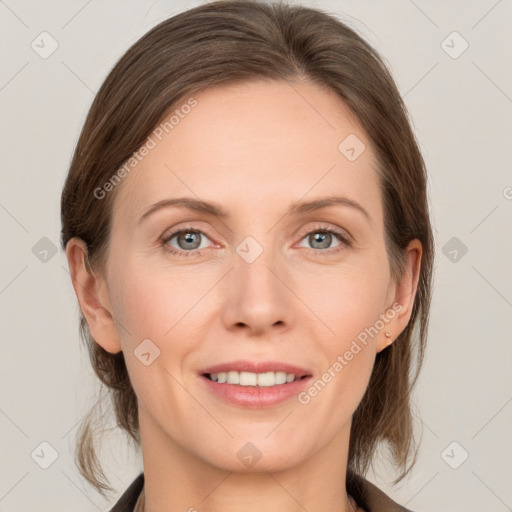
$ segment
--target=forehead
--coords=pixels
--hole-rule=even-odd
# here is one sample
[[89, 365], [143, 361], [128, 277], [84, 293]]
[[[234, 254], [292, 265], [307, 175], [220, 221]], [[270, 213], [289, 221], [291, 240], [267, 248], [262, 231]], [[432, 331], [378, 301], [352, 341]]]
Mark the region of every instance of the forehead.
[[[129, 204], [130, 208], [122, 214], [138, 218], [146, 207], [165, 198], [185, 195], [227, 205], [228, 210], [263, 208], [268, 212], [284, 208], [302, 198], [338, 193], [348, 196], [366, 205], [373, 217], [379, 217], [380, 196], [373, 153], [366, 134], [348, 108], [333, 91], [307, 81], [295, 82], [259, 80], [207, 88], [192, 95], [197, 104], [192, 108], [183, 110], [178, 122], [151, 135], [154, 146], [138, 163], [118, 191], [120, 209]], [[189, 99], [185, 98], [163, 117], [164, 122]], [[361, 154], [355, 159], [347, 158], [347, 144]]]

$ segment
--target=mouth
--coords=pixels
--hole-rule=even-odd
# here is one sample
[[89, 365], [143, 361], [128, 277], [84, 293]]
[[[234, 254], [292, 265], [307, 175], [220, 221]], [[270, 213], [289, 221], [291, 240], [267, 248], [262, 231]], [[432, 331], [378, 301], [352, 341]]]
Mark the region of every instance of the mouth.
[[276, 362], [266, 362], [235, 361], [202, 369], [199, 375], [207, 392], [232, 406], [246, 408], [263, 408], [275, 406], [296, 399], [297, 395], [307, 387], [312, 379], [314, 373], [303, 368], [286, 363]]
[[260, 373], [233, 370], [226, 372], [215, 372], [201, 374], [211, 381], [221, 384], [228, 384], [241, 386], [266, 387], [270, 387], [278, 385], [285, 385], [300, 380], [308, 378], [308, 374], [299, 376], [293, 373], [288, 373], [280, 371], [276, 372], [272, 371]]
[[312, 377], [312, 372], [302, 367], [283, 362], [273, 361], [265, 361], [257, 362], [246, 360], [240, 360], [227, 363], [219, 364], [201, 370], [200, 375], [217, 386], [224, 385], [219, 387], [250, 388], [270, 388], [274, 389], [278, 388], [289, 387], [298, 381], [302, 381]]

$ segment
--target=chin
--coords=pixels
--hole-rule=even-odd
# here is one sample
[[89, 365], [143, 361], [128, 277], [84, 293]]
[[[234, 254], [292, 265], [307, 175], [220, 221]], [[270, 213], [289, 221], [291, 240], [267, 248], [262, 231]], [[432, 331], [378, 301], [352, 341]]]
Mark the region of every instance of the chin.
[[282, 445], [278, 446], [274, 443], [269, 443], [267, 439], [267, 442], [262, 441], [261, 443], [248, 441], [242, 441], [224, 449], [221, 449], [220, 453], [210, 453], [208, 457], [204, 459], [207, 463], [224, 471], [238, 473], [278, 472], [287, 470], [299, 464], [305, 457], [304, 452], [299, 453], [288, 443], [284, 451]]

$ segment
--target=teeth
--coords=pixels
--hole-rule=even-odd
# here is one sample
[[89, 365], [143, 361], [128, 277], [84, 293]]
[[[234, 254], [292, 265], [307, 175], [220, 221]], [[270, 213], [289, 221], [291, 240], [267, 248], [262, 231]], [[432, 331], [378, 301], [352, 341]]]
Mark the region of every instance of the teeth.
[[293, 374], [288, 374], [284, 372], [272, 372], [259, 373], [247, 372], [229, 371], [209, 374], [210, 380], [220, 383], [225, 383], [246, 386], [251, 386], [268, 387], [293, 382], [297, 377]]

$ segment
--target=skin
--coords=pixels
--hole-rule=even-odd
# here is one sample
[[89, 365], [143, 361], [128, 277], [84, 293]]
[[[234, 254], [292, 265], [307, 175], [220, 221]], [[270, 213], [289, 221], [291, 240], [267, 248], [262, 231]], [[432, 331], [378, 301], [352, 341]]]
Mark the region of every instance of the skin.
[[[398, 283], [392, 281], [385, 248], [382, 200], [370, 140], [342, 101], [332, 92], [309, 82], [257, 81], [213, 87], [194, 95], [199, 104], [154, 148], [120, 184], [114, 204], [111, 242], [105, 268], [88, 272], [84, 262], [85, 248], [81, 239], [71, 239], [66, 250], [74, 287], [94, 339], [108, 352], [123, 352], [138, 402], [145, 481], [145, 511], [167, 510], [236, 511], [350, 511], [345, 484], [351, 418], [368, 385], [376, 354], [390, 344], [408, 324], [417, 287], [422, 248], [418, 239], [408, 245], [404, 278]], [[237, 359], [286, 361], [309, 369], [316, 381], [348, 349], [355, 338], [395, 304], [403, 307], [321, 391], [305, 405], [294, 398], [268, 408], [250, 409], [227, 404], [207, 391], [197, 372], [207, 366]], [[230, 213], [225, 219], [173, 207], [160, 209], [138, 224], [138, 218], [159, 200], [182, 196], [217, 202]], [[345, 196], [360, 203], [368, 212], [369, 220], [355, 208], [342, 205], [295, 215], [284, 215], [291, 203], [328, 195]], [[188, 224], [200, 231], [201, 254], [195, 257], [182, 238], [161, 242], [162, 236]], [[337, 148], [348, 134], [355, 134], [367, 149], [352, 163]], [[351, 247], [334, 236], [323, 245], [314, 240], [318, 224], [341, 229], [353, 238]], [[237, 254], [236, 247], [249, 235], [261, 245], [263, 253], [250, 264]], [[144, 339], [150, 339], [161, 354], [147, 367], [133, 353]], [[245, 466], [236, 454], [248, 441], [255, 445], [263, 456], [252, 468]], [[170, 254], [165, 246], [191, 252], [187, 257]]]

